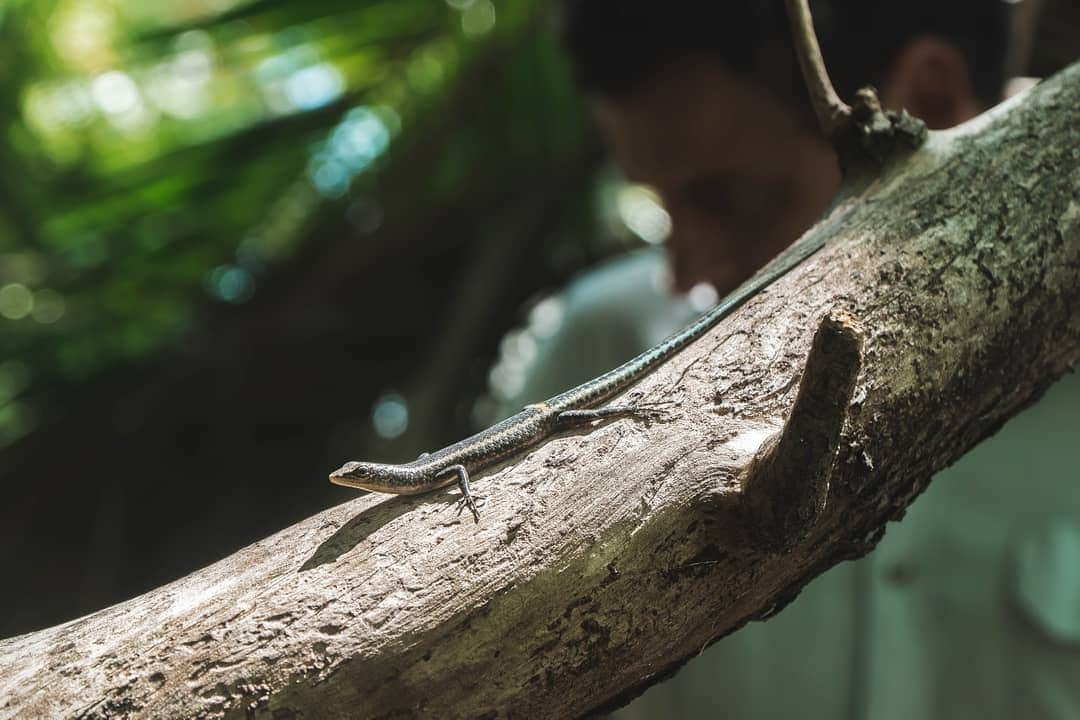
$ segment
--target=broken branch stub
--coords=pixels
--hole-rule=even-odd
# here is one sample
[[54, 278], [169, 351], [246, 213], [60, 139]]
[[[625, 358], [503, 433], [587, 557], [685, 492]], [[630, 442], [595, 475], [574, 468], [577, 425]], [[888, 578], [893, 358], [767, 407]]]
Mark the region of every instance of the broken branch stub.
[[822, 320], [814, 337], [792, 411], [780, 434], [765, 445], [755, 460], [743, 496], [743, 522], [762, 547], [774, 550], [786, 550], [804, 538], [824, 509], [828, 493], [830, 476], [862, 361], [863, 330], [849, 313], [839, 310], [828, 313]]

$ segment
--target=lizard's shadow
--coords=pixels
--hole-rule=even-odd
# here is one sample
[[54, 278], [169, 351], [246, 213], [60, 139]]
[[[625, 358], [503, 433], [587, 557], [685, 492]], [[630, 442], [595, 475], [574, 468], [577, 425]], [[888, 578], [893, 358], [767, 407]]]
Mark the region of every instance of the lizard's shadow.
[[416, 499], [406, 496], [389, 496], [386, 500], [366, 508], [351, 518], [322, 543], [298, 570], [303, 572], [334, 561], [354, 548], [370, 535], [390, 522], [413, 509], [416, 503]]

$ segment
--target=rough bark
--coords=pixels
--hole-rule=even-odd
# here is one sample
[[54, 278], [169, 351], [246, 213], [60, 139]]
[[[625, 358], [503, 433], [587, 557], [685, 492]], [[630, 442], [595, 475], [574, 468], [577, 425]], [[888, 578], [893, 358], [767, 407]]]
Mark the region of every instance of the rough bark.
[[[476, 480], [474, 489], [489, 496], [480, 525], [454, 511], [455, 492], [409, 497], [365, 496], [332, 508], [170, 585], [71, 623], [0, 642], [0, 717], [159, 717], [570, 717], [625, 698], [742, 624], [784, 606], [810, 578], [841, 560], [865, 554], [934, 475], [1036, 398], [1080, 356], [1080, 68], [1076, 65], [1022, 97], [954, 131], [932, 134], [926, 146], [841, 205], [812, 231], [830, 234], [828, 247], [631, 391], [634, 397], [671, 403], [667, 420], [646, 424], [623, 420], [555, 440]], [[813, 480], [828, 492], [800, 492], [782, 452], [804, 451], [779, 435], [797, 394], [841, 430], [835, 461], [830, 432], [819, 433], [831, 474]], [[838, 355], [818, 364], [826, 381], [800, 383], [812, 339], [824, 317], [841, 330]], [[756, 531], [758, 514], [784, 520], [784, 543]], [[827, 382], [830, 365], [858, 373], [854, 386]]]

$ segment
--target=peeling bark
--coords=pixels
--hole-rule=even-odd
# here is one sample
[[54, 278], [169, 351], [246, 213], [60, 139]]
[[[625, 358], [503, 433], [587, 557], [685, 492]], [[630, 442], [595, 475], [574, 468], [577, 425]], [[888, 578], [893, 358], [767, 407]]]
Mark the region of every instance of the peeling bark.
[[[489, 496], [480, 526], [454, 512], [455, 492], [409, 497], [365, 496], [332, 508], [170, 585], [74, 622], [0, 642], [0, 717], [472, 717], [569, 717], [626, 699], [727, 633], [784, 605], [811, 578], [839, 561], [865, 554], [932, 477], [1026, 406], [1080, 356], [1080, 68], [1076, 65], [1027, 94], [957, 129], [931, 135], [926, 145], [842, 205], [812, 231], [831, 235], [826, 248], [632, 390], [632, 397], [673, 403], [669, 420], [645, 424], [623, 420], [557, 439], [476, 480], [475, 491]], [[812, 518], [783, 553], [755, 535], [755, 505], [743, 488], [772, 487], [760, 476], [796, 396], [812, 338], [823, 316], [842, 310], [862, 327], [861, 367], [843, 420], [823, 508], [816, 493], [766, 495], [785, 512], [811, 502]], [[799, 487], [785, 474], [775, 487]]]

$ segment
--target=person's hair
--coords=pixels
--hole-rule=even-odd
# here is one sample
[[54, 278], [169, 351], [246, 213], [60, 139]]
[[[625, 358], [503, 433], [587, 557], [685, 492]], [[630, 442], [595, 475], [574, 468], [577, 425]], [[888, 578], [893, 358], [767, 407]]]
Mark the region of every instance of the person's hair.
[[[562, 39], [572, 59], [577, 80], [586, 91], [603, 96], [616, 97], [628, 96], [667, 65], [696, 56], [714, 57], [733, 71], [765, 85], [779, 96], [809, 113], [809, 103], [791, 46], [789, 24], [781, 0], [565, 0]], [[830, 76], [842, 98], [849, 101], [857, 87], [878, 84], [903, 46], [917, 37], [931, 35], [948, 40], [960, 50], [968, 64], [975, 94], [988, 106], [1000, 99], [1006, 43], [1006, 7], [1000, 0], [817, 0], [810, 4], [818, 37]]]

